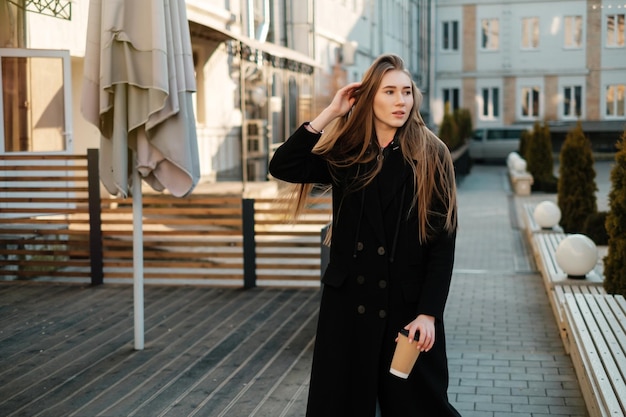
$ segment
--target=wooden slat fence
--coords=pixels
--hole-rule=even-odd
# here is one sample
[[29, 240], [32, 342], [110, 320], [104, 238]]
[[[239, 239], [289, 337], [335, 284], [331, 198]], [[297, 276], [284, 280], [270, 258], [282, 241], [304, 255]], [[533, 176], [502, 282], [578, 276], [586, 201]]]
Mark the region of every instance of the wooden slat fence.
[[[277, 199], [244, 199], [240, 196], [197, 194], [178, 199], [166, 193], [145, 192], [143, 198], [144, 276], [146, 283], [223, 285], [251, 287], [257, 285], [319, 285], [321, 262], [321, 231], [330, 220], [330, 197], [316, 197], [297, 224], [287, 224], [283, 216], [285, 201]], [[3, 172], [0, 190], [1, 213], [0, 218], [0, 279], [79, 281], [131, 283], [133, 274], [133, 228], [132, 199], [100, 197], [96, 150], [89, 150], [89, 156], [0, 156], [0, 168]]]
[[256, 273], [259, 281], [288, 280], [319, 282], [321, 263], [321, 242], [323, 238], [320, 230], [330, 222], [331, 202], [330, 196], [314, 197], [296, 224], [286, 223], [284, 219], [285, 202], [268, 199], [255, 199]]
[[[147, 282], [166, 283], [177, 280], [183, 283], [195, 283], [199, 280], [209, 280], [214, 283], [234, 283], [243, 279], [243, 261], [241, 215], [241, 198], [233, 197], [215, 197], [194, 195], [184, 198], [176, 198], [166, 194], [159, 195], [143, 194], [143, 205], [144, 276]], [[123, 200], [108, 198], [103, 200], [102, 217], [103, 251], [105, 281], [122, 281], [132, 278], [133, 268], [133, 251], [132, 202], [130, 198]]]
[[89, 221], [88, 210], [88, 192], [87, 157], [79, 155], [0, 155], [0, 279], [36, 279], [40, 277], [90, 279], [89, 228], [82, 226]]

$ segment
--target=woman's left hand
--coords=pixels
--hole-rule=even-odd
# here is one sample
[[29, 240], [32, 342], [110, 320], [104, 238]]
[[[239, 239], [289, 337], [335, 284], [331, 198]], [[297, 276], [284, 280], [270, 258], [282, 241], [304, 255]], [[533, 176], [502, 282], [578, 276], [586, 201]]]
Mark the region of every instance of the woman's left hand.
[[433, 346], [435, 342], [435, 318], [432, 316], [421, 314], [417, 318], [403, 328], [409, 331], [409, 341], [411, 344], [414, 340], [416, 333], [419, 332], [419, 338], [416, 342], [416, 348], [423, 352], [428, 352]]

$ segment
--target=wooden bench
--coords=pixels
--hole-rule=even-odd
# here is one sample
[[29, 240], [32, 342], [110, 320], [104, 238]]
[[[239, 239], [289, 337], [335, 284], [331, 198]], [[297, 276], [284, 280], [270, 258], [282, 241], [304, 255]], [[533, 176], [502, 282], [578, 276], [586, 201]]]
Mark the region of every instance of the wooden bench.
[[507, 164], [510, 183], [516, 195], [531, 195], [531, 187], [534, 181], [533, 176], [527, 172], [526, 167], [527, 165], [525, 160], [516, 152], [511, 152], [507, 157]]
[[526, 172], [509, 171], [509, 175], [510, 181], [514, 191], [518, 195], [531, 195], [531, 188], [534, 181], [532, 175]]
[[561, 232], [553, 232], [549, 233], [535, 233], [532, 237], [531, 242], [536, 262], [544, 278], [544, 282], [548, 290], [552, 289], [556, 284], [563, 285], [602, 285], [603, 278], [598, 273], [593, 270], [587, 274], [586, 279], [575, 279], [571, 278], [561, 269], [556, 260], [556, 251], [559, 244], [567, 235]]
[[556, 320], [566, 353], [570, 354], [570, 342], [568, 332], [567, 319], [565, 311], [565, 294], [578, 294], [601, 295], [607, 294], [602, 286], [594, 285], [555, 285], [549, 293], [548, 293], [551, 306]]
[[626, 416], [626, 301], [624, 297], [604, 294], [589, 294], [578, 292], [564, 294], [564, 303], [571, 356], [589, 413], [591, 417], [618, 416]]
[[534, 220], [534, 204], [523, 204], [523, 215], [526, 235], [532, 248], [536, 263], [543, 278], [546, 289], [566, 352], [570, 354], [590, 417], [626, 416], [626, 300], [621, 296], [607, 295], [602, 285], [603, 277], [595, 271], [591, 271], [584, 279], [571, 278], [561, 269], [556, 260], [556, 251], [559, 244], [567, 235], [559, 230], [546, 230], [539, 227]]
[[559, 244], [567, 235], [560, 232], [545, 232], [543, 233], [536, 233], [531, 236], [531, 240], [536, 263], [542, 276], [544, 284], [566, 352], [569, 352], [569, 348], [568, 335], [563, 310], [564, 294], [569, 293], [578, 293], [603, 294], [604, 290], [602, 286], [603, 278], [594, 271], [590, 272], [585, 279], [576, 279], [568, 277], [566, 273], [560, 268], [556, 260], [556, 250]]

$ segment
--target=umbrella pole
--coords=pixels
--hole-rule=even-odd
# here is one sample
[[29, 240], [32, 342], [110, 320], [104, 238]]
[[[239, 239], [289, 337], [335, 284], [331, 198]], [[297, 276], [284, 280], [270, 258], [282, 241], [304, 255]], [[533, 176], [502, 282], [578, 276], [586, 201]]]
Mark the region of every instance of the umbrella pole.
[[137, 169], [137, 156], [135, 150], [133, 156], [132, 179], [132, 197], [133, 219], [133, 276], [134, 298], [134, 334], [135, 340], [134, 344], [135, 350], [144, 350], [144, 296], [143, 289], [144, 281], [143, 258], [142, 203], [141, 179]]

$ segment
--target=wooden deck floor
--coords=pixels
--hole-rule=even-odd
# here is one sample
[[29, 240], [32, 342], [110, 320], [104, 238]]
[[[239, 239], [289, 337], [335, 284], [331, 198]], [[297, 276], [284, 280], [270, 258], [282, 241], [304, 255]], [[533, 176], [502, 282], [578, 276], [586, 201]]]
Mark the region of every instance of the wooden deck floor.
[[38, 285], [4, 284], [0, 286], [0, 416], [56, 417], [135, 416], [139, 417], [182, 416], [302, 416], [304, 412], [319, 297], [319, 289], [256, 289], [248, 290], [221, 288], [148, 286], [145, 290], [145, 350], [133, 350], [133, 295], [131, 286], [110, 285], [91, 287], [45, 284]]

